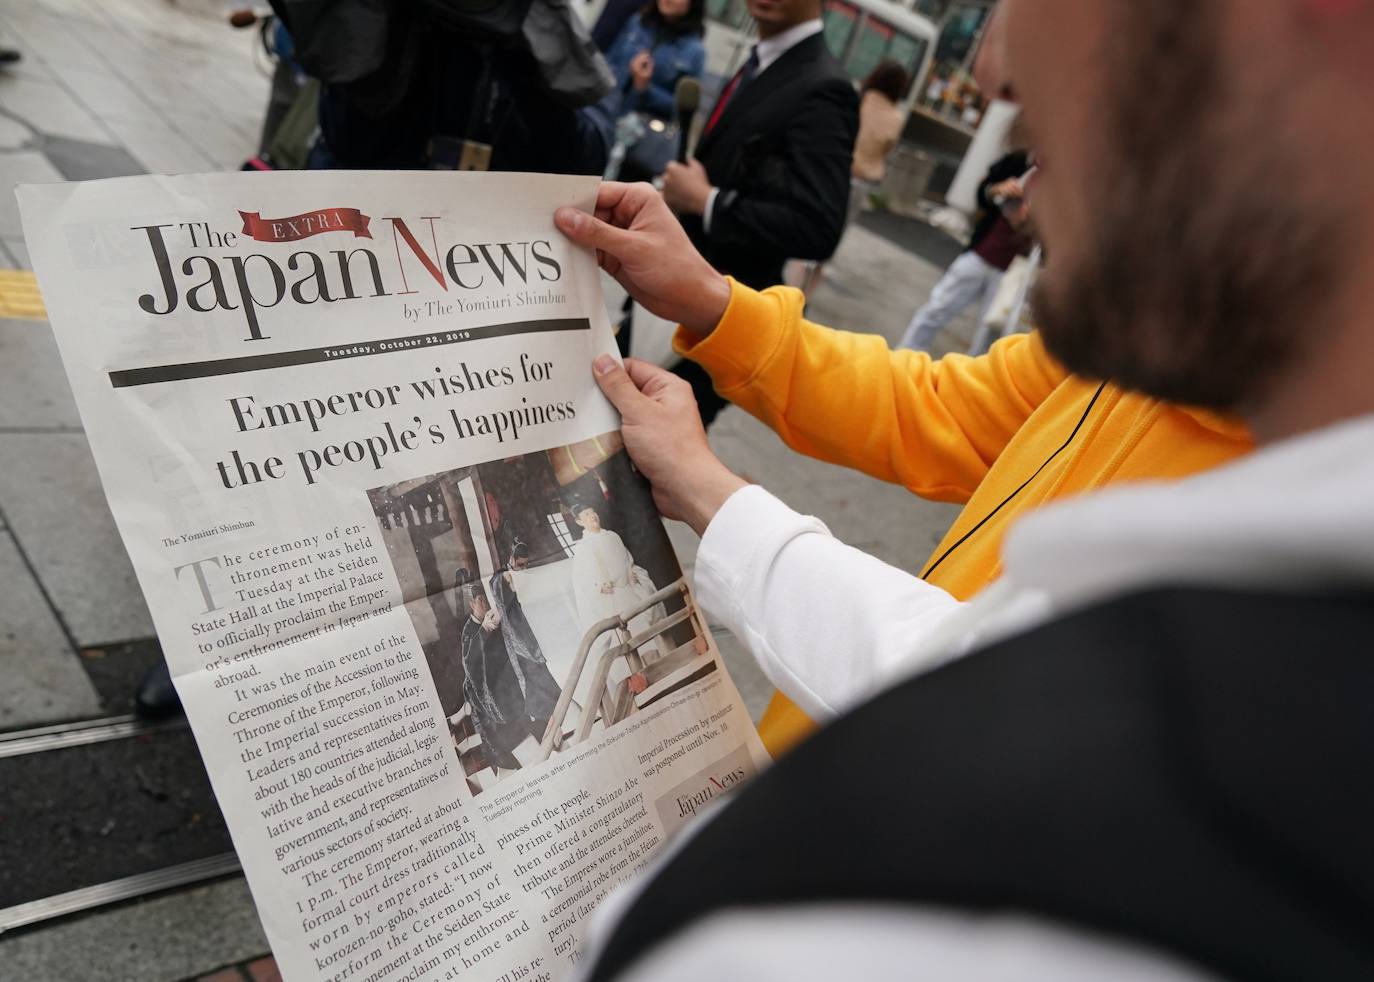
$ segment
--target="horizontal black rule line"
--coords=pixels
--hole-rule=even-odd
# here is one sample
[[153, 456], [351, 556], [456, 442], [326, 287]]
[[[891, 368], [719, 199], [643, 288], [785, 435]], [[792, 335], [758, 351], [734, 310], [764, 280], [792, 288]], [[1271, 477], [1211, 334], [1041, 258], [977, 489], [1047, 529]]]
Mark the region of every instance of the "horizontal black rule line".
[[118, 388], [266, 370], [427, 348], [517, 335], [590, 330], [590, 322], [584, 318], [527, 321], [463, 329], [442, 329], [407, 337], [384, 338], [370, 341], [354, 341], [347, 344], [171, 365], [163, 365], [113, 371], [108, 374], [112, 387]]

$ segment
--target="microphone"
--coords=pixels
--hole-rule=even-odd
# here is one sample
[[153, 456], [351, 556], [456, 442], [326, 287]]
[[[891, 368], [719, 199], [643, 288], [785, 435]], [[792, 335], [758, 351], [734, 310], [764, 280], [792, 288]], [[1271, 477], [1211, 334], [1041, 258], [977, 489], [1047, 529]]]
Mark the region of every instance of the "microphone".
[[688, 154], [688, 142], [693, 120], [700, 104], [701, 96], [701, 87], [697, 78], [683, 77], [677, 83], [674, 94], [674, 106], [679, 128], [677, 162], [685, 164]]

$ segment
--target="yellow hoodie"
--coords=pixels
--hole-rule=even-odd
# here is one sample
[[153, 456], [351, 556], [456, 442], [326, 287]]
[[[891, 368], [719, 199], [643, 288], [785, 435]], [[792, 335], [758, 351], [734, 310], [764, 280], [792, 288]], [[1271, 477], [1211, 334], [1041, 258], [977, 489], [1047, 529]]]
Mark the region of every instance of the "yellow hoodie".
[[[1038, 334], [1010, 336], [979, 358], [951, 354], [938, 361], [921, 352], [889, 350], [885, 338], [830, 329], [804, 320], [802, 293], [779, 286], [759, 293], [732, 280], [731, 304], [714, 332], [704, 341], [679, 328], [674, 347], [709, 372], [719, 393], [772, 427], [793, 450], [902, 485], [921, 497], [967, 505], [920, 575], [964, 601], [999, 577], [1001, 541], [1018, 515], [1049, 500], [1087, 492], [1113, 482], [1179, 478], [1222, 464], [1252, 449], [1244, 427], [1207, 412], [1179, 407], [1070, 375], [1048, 355]], [[776, 693], [759, 727], [764, 743], [774, 755], [785, 751], [815, 727], [782, 693]]]

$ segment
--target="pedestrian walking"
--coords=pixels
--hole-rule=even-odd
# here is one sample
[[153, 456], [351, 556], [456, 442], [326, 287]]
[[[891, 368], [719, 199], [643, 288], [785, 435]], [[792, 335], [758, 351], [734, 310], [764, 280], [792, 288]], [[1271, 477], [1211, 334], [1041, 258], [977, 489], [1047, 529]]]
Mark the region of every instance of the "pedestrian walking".
[[903, 67], [895, 61], [888, 60], [879, 64], [862, 83], [859, 110], [859, 125], [852, 165], [852, 187], [849, 220], [862, 208], [866, 198], [880, 187], [886, 173], [886, 162], [897, 144], [906, 121], [906, 113], [898, 106], [911, 83], [911, 77]]
[[[981, 326], [1004, 275], [1016, 257], [1029, 251], [1029, 239], [1026, 232], [1029, 215], [1025, 202], [1021, 179], [1030, 168], [1029, 155], [1023, 150], [1015, 150], [993, 164], [978, 191], [979, 214], [968, 249], [957, 257], [937, 284], [926, 304], [915, 312], [897, 347], [929, 351], [938, 333], [963, 311], [976, 306], [980, 328], [978, 337], [991, 337]], [[970, 354], [982, 353], [970, 349]]]

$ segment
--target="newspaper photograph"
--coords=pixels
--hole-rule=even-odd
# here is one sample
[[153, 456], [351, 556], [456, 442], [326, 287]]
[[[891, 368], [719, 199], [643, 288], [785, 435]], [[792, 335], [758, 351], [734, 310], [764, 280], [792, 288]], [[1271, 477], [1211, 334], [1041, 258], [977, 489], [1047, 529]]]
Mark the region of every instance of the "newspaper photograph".
[[19, 188], [27, 242], [100, 476], [284, 979], [367, 982], [453, 979], [552, 982], [578, 961], [584, 920], [706, 804], [750, 779], [766, 758], [656, 511], [589, 368], [596, 355], [616, 352], [594, 258], [554, 230], [556, 207], [593, 207], [596, 178], [438, 172], [279, 172], [132, 178]]

